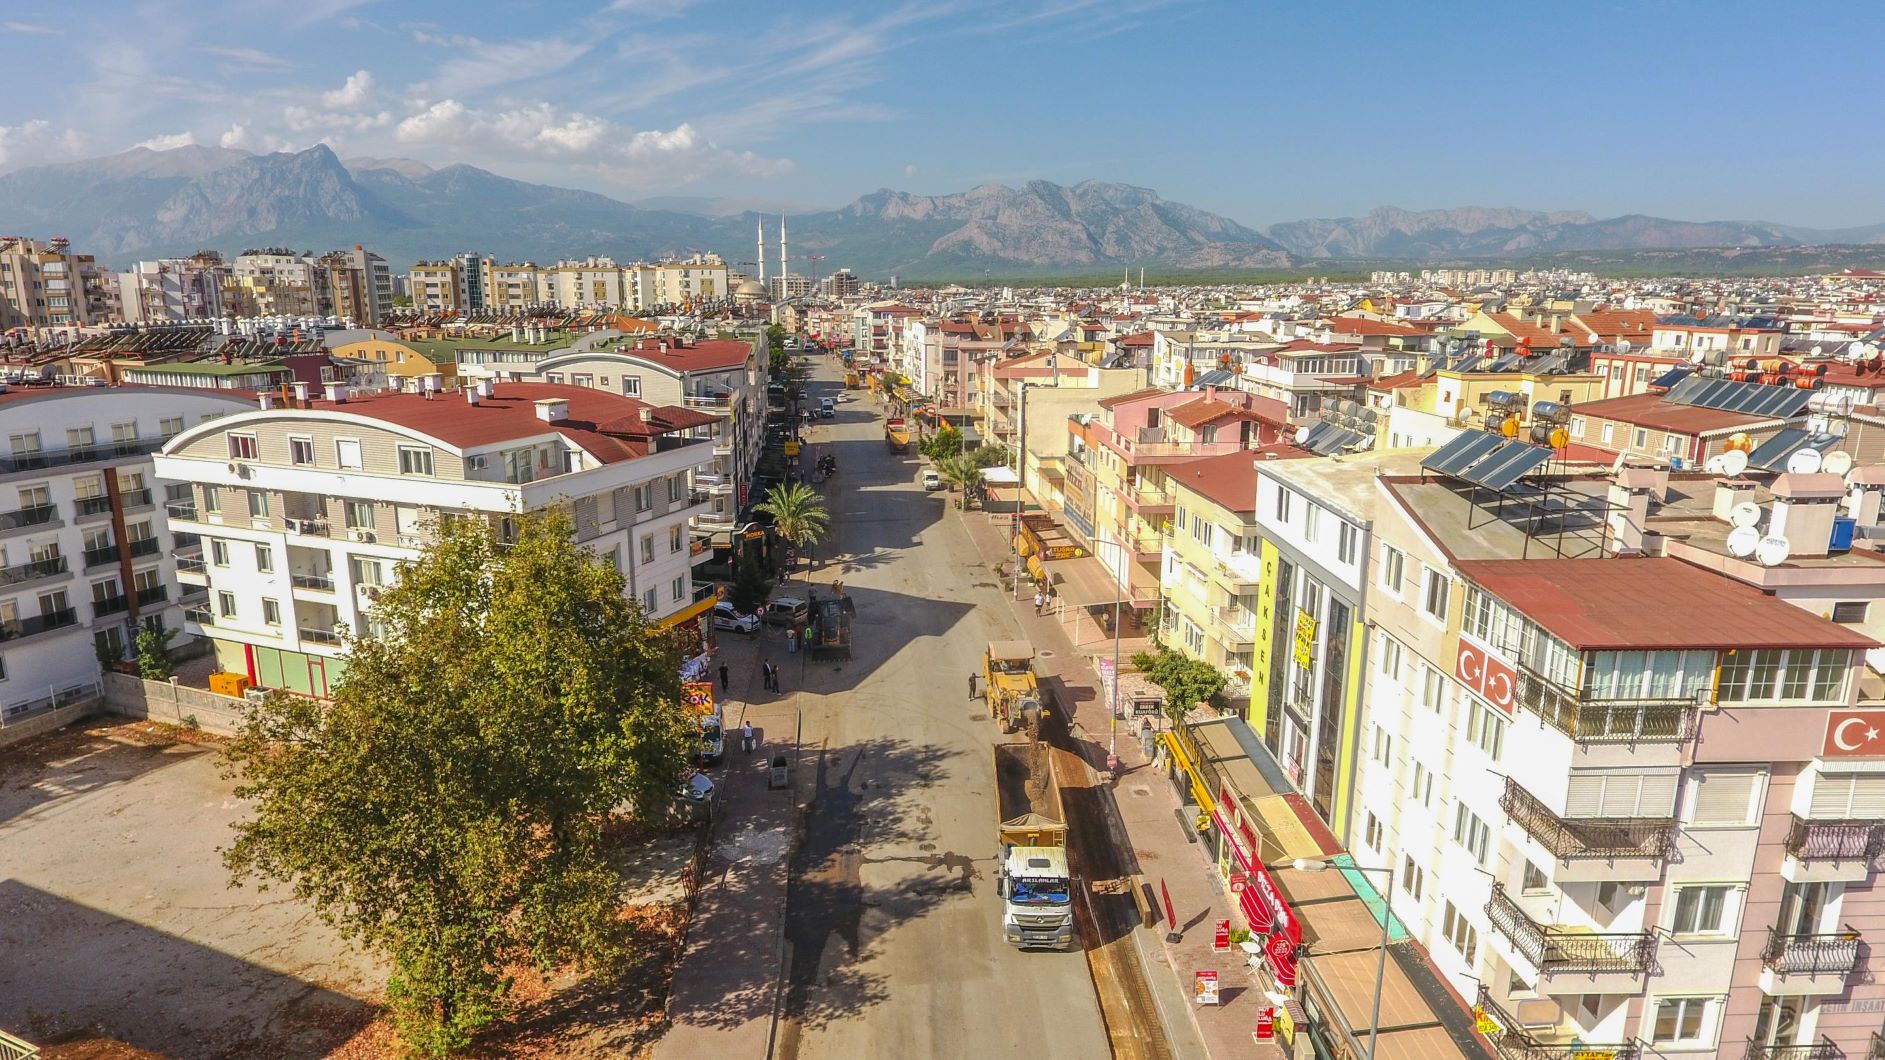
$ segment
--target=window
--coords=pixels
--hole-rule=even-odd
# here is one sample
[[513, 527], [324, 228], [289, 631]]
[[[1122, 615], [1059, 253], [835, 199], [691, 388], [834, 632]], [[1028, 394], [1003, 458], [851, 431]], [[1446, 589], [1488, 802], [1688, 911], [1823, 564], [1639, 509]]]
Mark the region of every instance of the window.
[[1489, 851], [1490, 827], [1474, 814], [1463, 801], [1456, 803], [1456, 813], [1452, 837], [1454, 842], [1473, 854], [1476, 863], [1483, 867]]
[[1401, 889], [1418, 903], [1421, 899], [1424, 889], [1424, 871], [1414, 861], [1411, 855], [1404, 855], [1400, 883]]
[[1445, 936], [1454, 949], [1471, 965], [1476, 960], [1476, 931], [1467, 920], [1450, 901], [1444, 901], [1442, 923]]
[[398, 447], [400, 473], [406, 475], [432, 476], [434, 472], [433, 467], [433, 453], [429, 447], [402, 446]]
[[644, 592], [642, 599], [643, 606], [646, 611], [652, 613], [657, 609], [657, 590], [650, 588]]
[[262, 613], [265, 624], [278, 627], [281, 623], [279, 601], [269, 598], [262, 598]]
[[269, 496], [265, 491], [257, 490], [248, 490], [247, 494], [249, 511], [252, 519], [268, 519], [270, 512]]
[[310, 465], [314, 463], [314, 443], [311, 438], [301, 437], [290, 437], [289, 442], [291, 464], [299, 465]]
[[671, 553], [679, 552], [683, 549], [685, 536], [684, 529], [681, 525], [677, 524], [669, 529], [669, 549]]
[[1885, 817], [1885, 774], [1819, 772], [1813, 777], [1808, 817], [1820, 820], [1839, 820], [1872, 819]]
[[1706, 998], [1665, 998], [1657, 1000], [1652, 1041], [1658, 1044], [1702, 1043], [1704, 1018], [1711, 1000]]
[[1632, 443], [1632, 447], [1639, 450], [1646, 449], [1648, 441], [1648, 433], [1647, 429], [1638, 427], [1634, 430]]
[[1422, 610], [1430, 617], [1444, 624], [1447, 616], [1447, 609], [1450, 593], [1450, 584], [1439, 571], [1429, 568], [1423, 574]]
[[643, 535], [640, 540], [640, 562], [644, 564], [653, 563], [655, 556], [654, 539], [653, 535]]
[[259, 572], [268, 573], [273, 571], [273, 565], [272, 550], [270, 546], [265, 544], [255, 544], [255, 555], [256, 567]]
[[1351, 564], [1355, 563], [1359, 539], [1359, 528], [1345, 521], [1339, 524], [1338, 531], [1338, 561], [1344, 564]]
[[160, 420], [160, 435], [165, 441], [184, 431], [184, 417], [167, 417]]
[[1764, 776], [1757, 772], [1725, 770], [1699, 770], [1692, 776], [1689, 817], [1691, 824], [1701, 826], [1743, 826], [1748, 824], [1756, 790], [1756, 781]]
[[1521, 892], [1534, 893], [1549, 890], [1549, 882], [1545, 872], [1528, 860], [1524, 864], [1521, 883]]
[[1372, 755], [1375, 761], [1384, 765], [1391, 765], [1392, 755], [1392, 737], [1385, 729], [1377, 725], [1374, 730], [1374, 735]]
[[1727, 920], [1725, 915], [1730, 887], [1724, 884], [1706, 885], [1677, 885], [1675, 911], [1669, 930], [1676, 934], [1722, 934]]
[[359, 470], [363, 467], [361, 442], [354, 439], [337, 439], [335, 443], [337, 464], [342, 470]]
[[220, 513], [220, 488], [215, 486], [205, 486], [204, 491], [204, 508], [207, 513], [215, 514]]
[[1403, 655], [1403, 648], [1397, 640], [1383, 632], [1380, 672], [1383, 677], [1391, 681], [1398, 681]]
[[383, 570], [380, 562], [376, 559], [365, 557], [349, 557], [350, 574], [357, 585], [376, 586], [383, 584]]
[[234, 593], [227, 591], [218, 591], [218, 613], [221, 617], [228, 618], [233, 617], [236, 613], [236, 599]]
[[210, 544], [211, 561], [213, 565], [221, 567], [229, 567], [229, 554], [227, 542], [220, 539], [211, 539]]
[[228, 453], [231, 459], [254, 460], [257, 456], [258, 449], [256, 435], [232, 433], [227, 436]]
[[1678, 775], [1674, 772], [1655, 773], [1587, 770], [1571, 773], [1565, 803], [1565, 817], [1570, 818], [1668, 818], [1673, 816]]
[[1447, 682], [1444, 673], [1429, 664], [1423, 663], [1422, 702], [1426, 707], [1437, 714], [1444, 713], [1446, 704]]
[[1412, 781], [1410, 790], [1413, 798], [1423, 806], [1430, 807], [1432, 803], [1433, 773], [1422, 762], [1414, 762]]
[[638, 376], [628, 376], [624, 375], [621, 380], [622, 395], [633, 397], [639, 397], [641, 393], [640, 380]]
[[1320, 517], [1322, 510], [1320, 506], [1311, 502], [1306, 505], [1305, 515], [1304, 534], [1305, 540], [1313, 543], [1318, 539]]
[[1506, 723], [1504, 718], [1485, 703], [1475, 700], [1470, 714], [1468, 738], [1495, 762], [1501, 757]]
[[372, 529], [375, 525], [373, 506], [370, 502], [365, 502], [348, 500], [344, 502], [344, 516], [347, 529]]
[[1584, 434], [1586, 425], [1586, 419], [1582, 416], [1573, 416], [1570, 420], [1570, 434], [1575, 438], [1582, 438]]
[[1389, 592], [1398, 595], [1401, 590], [1405, 564], [1405, 554], [1392, 546], [1383, 544], [1381, 586]]
[[1862, 601], [1836, 602], [1832, 610], [1832, 621], [1844, 624], [1862, 624], [1866, 619], [1868, 604]]
[[667, 485], [668, 499], [671, 504], [684, 500], [685, 489], [683, 475], [674, 475], [667, 478]]
[[1366, 844], [1369, 848], [1377, 851], [1382, 849], [1384, 834], [1384, 828], [1379, 819], [1371, 812], [1365, 812], [1365, 820], [1364, 835]]
[[1602, 425], [1600, 434], [1602, 444], [1606, 445], [1610, 445], [1613, 440], [1615, 424], [1607, 422]]
[[634, 487], [634, 493], [635, 511], [640, 512], [646, 512], [652, 509], [653, 503], [653, 492], [650, 484], [643, 483]]
[[1287, 524], [1291, 517], [1291, 491], [1285, 488], [1278, 488], [1275, 518], [1281, 523]]
[[671, 583], [671, 602], [680, 602], [687, 594], [685, 576], [676, 576]]

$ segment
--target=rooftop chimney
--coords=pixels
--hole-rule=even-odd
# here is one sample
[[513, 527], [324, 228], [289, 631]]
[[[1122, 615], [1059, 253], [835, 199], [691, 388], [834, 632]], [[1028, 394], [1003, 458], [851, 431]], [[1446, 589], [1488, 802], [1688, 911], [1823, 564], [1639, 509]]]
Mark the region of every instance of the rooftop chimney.
[[478, 388], [474, 387], [465, 387], [464, 392], [469, 406], [476, 406], [480, 404], [480, 396]]
[[348, 397], [348, 388], [345, 383], [331, 382], [326, 385], [326, 396], [329, 401], [336, 404], [345, 403]]
[[275, 395], [272, 391], [263, 390], [258, 393], [258, 400], [260, 409], [266, 411], [274, 409]]
[[1724, 523], [1732, 522], [1731, 511], [1739, 503], [1753, 501], [1755, 484], [1749, 481], [1734, 479], [1718, 479], [1716, 483], [1716, 491], [1712, 506], [1712, 515]]
[[1848, 515], [1854, 518], [1859, 527], [1873, 527], [1878, 525], [1881, 509], [1881, 496], [1885, 491], [1885, 466], [1868, 466], [1854, 469], [1846, 479], [1849, 490], [1846, 505]]
[[309, 384], [304, 381], [294, 381], [293, 386], [294, 401], [301, 407], [306, 407], [309, 396]]
[[1654, 470], [1643, 468], [1626, 468], [1617, 474], [1608, 491], [1608, 500], [1613, 510], [1607, 524], [1607, 539], [1612, 552], [1620, 554], [1638, 554], [1644, 551], [1648, 513], [1651, 496], [1666, 486], [1666, 476], [1659, 478]]
[[568, 400], [560, 398], [537, 399], [534, 403], [537, 419], [552, 423], [564, 421], [568, 418]]
[[1839, 513], [1839, 502], [1846, 496], [1842, 477], [1830, 474], [1782, 474], [1775, 479], [1771, 488], [1775, 497], [1768, 535], [1787, 538], [1791, 555], [1797, 557], [1825, 557], [1829, 552], [1834, 519]]

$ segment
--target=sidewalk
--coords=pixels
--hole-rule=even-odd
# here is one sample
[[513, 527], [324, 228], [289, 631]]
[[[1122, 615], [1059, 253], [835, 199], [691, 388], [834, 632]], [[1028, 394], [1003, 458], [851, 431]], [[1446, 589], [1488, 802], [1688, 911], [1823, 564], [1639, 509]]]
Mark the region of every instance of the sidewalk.
[[[1111, 733], [1110, 710], [1094, 662], [1099, 656], [1111, 657], [1111, 638], [1074, 645], [1063, 622], [1052, 615], [1035, 616], [1030, 598], [1009, 601], [1037, 653], [1037, 670], [1056, 690], [1058, 704], [1072, 711], [1071, 721], [1094, 767], [1104, 769], [1110, 744], [1119, 756], [1119, 774], [1113, 786], [1114, 804], [1138, 867], [1160, 906], [1154, 925], [1134, 933], [1148, 977], [1162, 977], [1153, 985], [1171, 1035], [1183, 1029], [1169, 1026], [1176, 1005], [1183, 1005], [1209, 1058], [1283, 1058], [1284, 1050], [1252, 1039], [1259, 1011], [1270, 1004], [1245, 966], [1248, 957], [1235, 946], [1225, 953], [1212, 950], [1215, 922], [1234, 918], [1230, 896], [1221, 889], [1205, 848], [1194, 840], [1189, 820], [1179, 821], [1180, 803], [1169, 780], [1142, 753], [1134, 720], [1121, 718], [1116, 735]], [[1011, 557], [1005, 521], [977, 512], [958, 512], [988, 565]], [[1199, 1007], [1192, 999], [1195, 971], [1218, 971], [1220, 1005]], [[1161, 894], [1168, 889], [1178, 922], [1167, 925]], [[1130, 641], [1121, 641], [1122, 668], [1126, 657], [1139, 646]], [[1183, 932], [1176, 944], [1162, 941], [1172, 929]]]
[[[796, 796], [799, 714], [794, 697], [753, 704], [729, 703], [726, 714], [727, 764], [719, 781], [723, 816], [714, 824], [713, 845], [705, 864], [697, 908], [670, 990], [668, 1030], [653, 1053], [662, 1060], [691, 1060], [698, 1057], [762, 1058], [768, 1055], [779, 993], [785, 906], [790, 859], [800, 826]], [[769, 789], [769, 760], [782, 752], [792, 764], [791, 780], [784, 790]], [[759, 748], [749, 755], [740, 750], [741, 724], [752, 723]]]

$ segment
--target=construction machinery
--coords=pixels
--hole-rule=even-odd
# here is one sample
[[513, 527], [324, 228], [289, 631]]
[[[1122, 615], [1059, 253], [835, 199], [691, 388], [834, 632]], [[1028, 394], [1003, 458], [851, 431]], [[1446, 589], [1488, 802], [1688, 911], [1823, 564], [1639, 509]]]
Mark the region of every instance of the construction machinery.
[[1051, 746], [1035, 741], [994, 744], [998, 823], [999, 857], [995, 889], [1002, 903], [1002, 931], [1007, 942], [1021, 948], [1071, 949], [1074, 944], [1072, 893], [1074, 883], [1067, 861], [1067, 828]]
[[1037, 732], [1042, 705], [1036, 676], [1033, 669], [1033, 651], [1028, 641], [997, 641], [989, 643], [984, 658], [984, 688], [991, 717], [997, 720], [1004, 733], [1012, 733], [1024, 727], [1033, 735]]
[[851, 620], [855, 612], [855, 604], [848, 595], [840, 594], [821, 598], [815, 595], [811, 601], [809, 622], [806, 628], [804, 648], [811, 653], [813, 658], [849, 658], [851, 654]]
[[845, 389], [858, 389], [860, 386], [860, 379], [858, 374], [854, 371], [846, 372], [844, 383]]
[[891, 418], [886, 421], [885, 434], [887, 446], [891, 452], [900, 454], [909, 452], [910, 440], [910, 433], [908, 425], [903, 418]]

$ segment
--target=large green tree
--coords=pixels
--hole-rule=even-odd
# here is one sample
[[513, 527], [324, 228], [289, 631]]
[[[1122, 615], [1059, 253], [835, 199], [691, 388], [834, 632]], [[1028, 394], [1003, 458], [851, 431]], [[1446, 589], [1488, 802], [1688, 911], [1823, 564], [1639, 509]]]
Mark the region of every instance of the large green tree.
[[1195, 706], [1219, 694], [1227, 681], [1223, 673], [1211, 665], [1161, 645], [1155, 652], [1139, 652], [1132, 656], [1132, 663], [1143, 675], [1166, 693], [1165, 711], [1175, 725]]
[[766, 499], [754, 505], [754, 510], [772, 517], [775, 531], [783, 539], [800, 548], [810, 547], [824, 540], [829, 534], [829, 518], [822, 496], [803, 483], [774, 485], [766, 494]]
[[620, 909], [604, 824], [619, 809], [653, 810], [667, 801], [691, 747], [674, 639], [647, 624], [616, 569], [573, 545], [567, 516], [541, 513], [522, 516], [507, 547], [483, 520], [453, 519], [372, 609], [378, 636], [347, 638], [347, 669], [329, 703], [277, 692], [256, 707], [228, 752], [227, 765], [252, 809], [223, 858], [236, 878], [284, 883], [345, 936], [390, 958], [388, 996], [407, 1044], [433, 1055], [463, 1046], [477, 1027], [501, 1014], [510, 982], [504, 968], [520, 958], [604, 974], [633, 949]]
[[919, 452], [935, 461], [943, 461], [961, 454], [963, 450], [963, 437], [961, 432], [953, 426], [946, 425], [919, 443]]
[[768, 600], [772, 586], [760, 559], [755, 550], [746, 547], [743, 541], [737, 543], [740, 547], [727, 597], [735, 609], [743, 613], [756, 613]]

